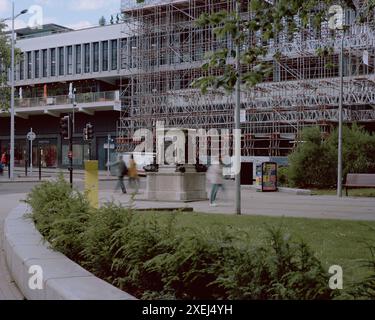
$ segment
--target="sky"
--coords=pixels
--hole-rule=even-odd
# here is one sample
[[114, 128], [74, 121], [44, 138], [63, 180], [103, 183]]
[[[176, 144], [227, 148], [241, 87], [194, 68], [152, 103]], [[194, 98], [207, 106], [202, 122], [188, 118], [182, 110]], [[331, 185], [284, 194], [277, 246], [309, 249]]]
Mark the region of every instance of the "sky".
[[[44, 24], [53, 23], [69, 27], [75, 29], [79, 29], [98, 25], [98, 22], [101, 16], [104, 16], [109, 24], [112, 13], [115, 15], [120, 12], [121, 0], [37, 0], [15, 0], [15, 10], [16, 14], [25, 9], [29, 9], [29, 12], [34, 12], [34, 14], [30, 13], [24, 15], [18, 18], [15, 23], [16, 29], [26, 27], [31, 20], [42, 16]], [[0, 0], [0, 20], [11, 16], [11, 0]]]

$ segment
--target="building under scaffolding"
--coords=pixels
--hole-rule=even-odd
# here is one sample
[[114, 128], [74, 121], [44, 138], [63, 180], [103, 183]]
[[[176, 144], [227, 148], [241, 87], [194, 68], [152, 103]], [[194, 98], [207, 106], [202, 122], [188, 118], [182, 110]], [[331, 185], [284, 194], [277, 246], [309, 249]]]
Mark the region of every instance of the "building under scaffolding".
[[[128, 0], [123, 0], [122, 9], [124, 17], [123, 38], [121, 42], [121, 67], [123, 71], [121, 84], [122, 112], [118, 127], [118, 151], [132, 151], [135, 146], [131, 135], [140, 128], [155, 130], [157, 122], [163, 122], [165, 127], [201, 129], [230, 129], [234, 127], [234, 115], [235, 97], [218, 90], [204, 95], [198, 90], [191, 87], [192, 80], [214, 74], [219, 70], [203, 71], [201, 67], [206, 53], [223, 47], [234, 48], [231, 39], [217, 39], [211, 27], [199, 28], [194, 21], [203, 13], [213, 13], [221, 10], [234, 11], [236, 7], [236, 0], [173, 0], [146, 1], [144, 5], [137, 5]], [[250, 89], [242, 88], [242, 156], [283, 156], [288, 154], [299, 140], [299, 134], [304, 127], [319, 125], [324, 133], [330, 132], [338, 123], [339, 87], [339, 54], [341, 42], [341, 33], [333, 33], [324, 22], [320, 29], [310, 27], [302, 30], [291, 38], [281, 32], [276, 39], [269, 42], [267, 60], [273, 64], [273, 72], [266, 81]], [[346, 16], [351, 25], [344, 38], [344, 119], [346, 123], [356, 122], [374, 129], [375, 117], [375, 35], [372, 23], [356, 24], [353, 12], [347, 11]], [[251, 19], [247, 1], [242, 1], [241, 15], [245, 19]], [[259, 34], [249, 34], [249, 44], [259, 44], [261, 40]], [[317, 55], [317, 48], [332, 47], [333, 51], [324, 56]], [[276, 60], [274, 56], [277, 51], [282, 57]], [[358, 1], [358, 7], [365, 1]]]

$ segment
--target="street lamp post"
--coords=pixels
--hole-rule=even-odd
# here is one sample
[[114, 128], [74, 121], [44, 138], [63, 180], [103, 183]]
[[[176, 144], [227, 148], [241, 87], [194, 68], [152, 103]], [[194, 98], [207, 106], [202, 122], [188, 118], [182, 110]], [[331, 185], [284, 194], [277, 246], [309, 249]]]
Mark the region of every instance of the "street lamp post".
[[331, 21], [335, 23], [329, 24], [330, 29], [337, 31], [342, 30], [342, 35], [341, 40], [339, 62], [339, 76], [340, 80], [339, 97], [338, 120], [339, 125], [338, 130], [338, 156], [337, 179], [337, 195], [340, 199], [342, 196], [343, 172], [343, 105], [344, 83], [344, 46], [345, 30], [349, 27], [345, 21], [345, 15], [342, 6], [331, 6], [329, 13], [333, 15]]
[[[241, 216], [241, 126], [240, 119], [241, 97], [241, 91], [240, 93], [241, 85], [241, 67], [240, 55], [241, 53], [239, 40], [236, 46], [236, 67], [237, 73], [236, 94], [235, 117], [235, 150], [234, 148], [235, 156], [235, 163], [236, 173], [235, 177], [236, 193], [236, 214]], [[237, 21], [237, 25], [238, 31], [240, 28], [240, 1], [238, 0], [236, 2]]]
[[[12, 2], [12, 24], [11, 47], [11, 75], [10, 73], [11, 80], [11, 117], [10, 140], [10, 179], [14, 181], [14, 173], [15, 151], [15, 99], [14, 95], [15, 85], [14, 77], [15, 69], [15, 19], [21, 15], [26, 14], [29, 10], [24, 10], [20, 12], [16, 17], [15, 14], [15, 5], [14, 0]], [[6, 19], [2, 21], [10, 20]]]
[[337, 196], [341, 198], [342, 197], [343, 163], [343, 93], [344, 71], [344, 66], [343, 68], [344, 60], [344, 43], [345, 29], [343, 29], [341, 42], [340, 57], [340, 86], [339, 109], [339, 121], [338, 144], [338, 171], [337, 192]]

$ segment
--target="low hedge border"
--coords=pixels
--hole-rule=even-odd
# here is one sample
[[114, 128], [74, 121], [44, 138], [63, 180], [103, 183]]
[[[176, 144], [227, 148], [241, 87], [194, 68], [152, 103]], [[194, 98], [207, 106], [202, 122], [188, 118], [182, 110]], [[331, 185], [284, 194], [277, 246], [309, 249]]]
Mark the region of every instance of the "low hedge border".
[[[34, 224], [30, 219], [26, 219], [25, 215], [31, 211], [27, 205], [23, 204], [14, 209], [5, 220], [3, 233], [6, 262], [13, 278], [26, 299], [31, 300], [136, 300], [134, 297], [126, 293], [98, 278], [62, 254], [49, 249], [49, 244], [45, 242], [42, 236], [36, 229]], [[34, 273], [29, 273], [31, 266], [40, 266], [43, 273], [42, 289], [30, 289], [29, 283]]]

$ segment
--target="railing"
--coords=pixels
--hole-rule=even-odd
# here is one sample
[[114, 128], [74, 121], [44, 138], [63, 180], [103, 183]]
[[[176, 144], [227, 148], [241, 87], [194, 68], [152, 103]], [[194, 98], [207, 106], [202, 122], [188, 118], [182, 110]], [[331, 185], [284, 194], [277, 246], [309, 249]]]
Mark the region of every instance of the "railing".
[[[17, 108], [40, 107], [62, 105], [67, 105], [71, 104], [71, 99], [66, 95], [61, 96], [57, 96], [45, 97], [15, 99], [15, 107]], [[76, 104], [82, 104], [92, 103], [105, 102], [118, 101], [120, 96], [118, 91], [109, 91], [107, 92], [96, 92], [88, 93], [76, 94]]]

